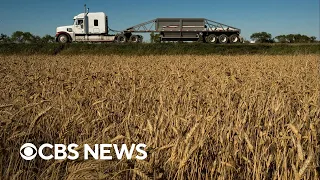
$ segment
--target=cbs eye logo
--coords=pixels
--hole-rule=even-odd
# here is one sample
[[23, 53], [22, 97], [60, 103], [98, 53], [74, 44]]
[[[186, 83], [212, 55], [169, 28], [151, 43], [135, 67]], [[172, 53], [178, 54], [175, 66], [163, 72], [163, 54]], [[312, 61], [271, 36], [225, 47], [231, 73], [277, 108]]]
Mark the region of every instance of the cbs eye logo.
[[27, 160], [31, 160], [35, 158], [37, 154], [37, 150], [36, 146], [31, 143], [25, 143], [27, 144], [23, 144], [20, 149], [20, 154], [23, 159]]

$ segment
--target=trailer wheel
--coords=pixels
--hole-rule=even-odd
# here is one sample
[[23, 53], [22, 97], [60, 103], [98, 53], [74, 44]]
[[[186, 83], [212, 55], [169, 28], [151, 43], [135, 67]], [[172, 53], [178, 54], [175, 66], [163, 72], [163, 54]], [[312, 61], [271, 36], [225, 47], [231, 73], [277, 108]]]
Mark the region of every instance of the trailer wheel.
[[58, 42], [61, 43], [67, 43], [69, 41], [68, 36], [64, 34], [60, 34], [58, 37]]
[[127, 41], [127, 37], [124, 35], [119, 35], [117, 39], [117, 42], [120, 43], [126, 43]]
[[236, 34], [234, 34], [229, 37], [230, 41], [230, 43], [235, 43], [239, 42], [240, 39], [238, 35]]
[[216, 43], [217, 41], [217, 36], [213, 34], [210, 35], [205, 38], [205, 39], [207, 43]]
[[224, 34], [223, 34], [219, 36], [219, 41], [221, 44], [225, 44], [228, 43], [228, 36], [227, 36]]
[[130, 38], [130, 42], [133, 43], [139, 43], [140, 42], [139, 37], [138, 35], [132, 35]]

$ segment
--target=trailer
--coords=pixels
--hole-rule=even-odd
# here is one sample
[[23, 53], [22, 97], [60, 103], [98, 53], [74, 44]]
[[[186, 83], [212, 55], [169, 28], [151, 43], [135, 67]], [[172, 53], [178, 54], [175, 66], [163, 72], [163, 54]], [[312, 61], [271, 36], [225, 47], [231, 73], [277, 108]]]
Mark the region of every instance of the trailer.
[[240, 29], [210, 20], [203, 18], [158, 18], [153, 20], [133, 26], [123, 31], [122, 35], [118, 37], [118, 42], [123, 43], [128, 41], [132, 43], [135, 38], [131, 38], [133, 33], [155, 32], [160, 34], [160, 41], [201, 41], [209, 43], [223, 43], [221, 44], [230, 43], [236, 43], [241, 41], [240, 33], [241, 31]]
[[[203, 18], [158, 18], [133, 26], [121, 31], [116, 31], [109, 28], [108, 22], [108, 18], [104, 12], [97, 12], [89, 13], [89, 9], [87, 9], [85, 4], [85, 12], [74, 17], [74, 24], [69, 26], [61, 26], [56, 29], [56, 41], [61, 43], [76, 42], [104, 42], [127, 43], [141, 43], [144, 37], [136, 33], [150, 33], [152, 32], [160, 34], [160, 42], [167, 41], [197, 41], [209, 43], [218, 43], [222, 44], [243, 42], [240, 35], [241, 31], [240, 29], [214, 21]], [[112, 32], [117, 34], [109, 34]]]

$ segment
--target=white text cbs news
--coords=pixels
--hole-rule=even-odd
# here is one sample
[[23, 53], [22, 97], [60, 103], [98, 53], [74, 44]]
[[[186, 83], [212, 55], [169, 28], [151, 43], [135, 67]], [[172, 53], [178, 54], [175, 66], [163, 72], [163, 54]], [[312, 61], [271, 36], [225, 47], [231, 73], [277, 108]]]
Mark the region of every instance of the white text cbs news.
[[[75, 160], [79, 158], [80, 154], [76, 149], [80, 146], [76, 144], [63, 145], [65, 144], [49, 144], [47, 143], [40, 145], [38, 149], [34, 144], [30, 143], [26, 143], [21, 146], [20, 150], [20, 154], [22, 158], [26, 160], [30, 160], [34, 159], [38, 154], [41, 159], [48, 160], [54, 159], [57, 160], [65, 160], [63, 159]], [[147, 158], [147, 152], [145, 151], [146, 145], [144, 144], [133, 144], [128, 148], [126, 144], [119, 145], [115, 144], [95, 144], [94, 147], [89, 147], [91, 146], [87, 144], [83, 144], [84, 160], [88, 160], [90, 156], [97, 160], [112, 160], [113, 156], [111, 155], [112, 151], [115, 153], [117, 159], [120, 160], [125, 156], [128, 160], [132, 158], [135, 150], [139, 154], [134, 157], [139, 160], [143, 160]], [[53, 151], [52, 153], [45, 153], [46, 149]]]

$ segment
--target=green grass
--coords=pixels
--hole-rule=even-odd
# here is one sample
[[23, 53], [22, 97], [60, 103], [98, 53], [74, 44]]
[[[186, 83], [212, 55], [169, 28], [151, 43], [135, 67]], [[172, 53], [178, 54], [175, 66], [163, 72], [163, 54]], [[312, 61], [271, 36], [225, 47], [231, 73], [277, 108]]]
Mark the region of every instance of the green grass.
[[53, 43], [51, 44], [0, 44], [0, 54], [23, 54], [27, 55], [34, 54], [47, 54], [51, 55], [62, 54], [66, 55], [75, 54], [97, 54], [106, 55], [110, 54], [125, 55], [177, 55], [185, 54], [204, 55], [210, 54], [227, 55], [261, 54], [279, 55], [290, 54], [320, 54], [320, 44], [297, 44], [293, 45], [287, 44], [256, 44], [216, 45], [200, 43], [173, 43], [151, 44], [88, 44], [84, 43], [64, 44]]

